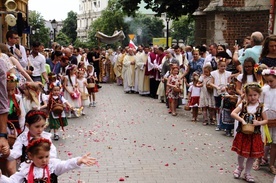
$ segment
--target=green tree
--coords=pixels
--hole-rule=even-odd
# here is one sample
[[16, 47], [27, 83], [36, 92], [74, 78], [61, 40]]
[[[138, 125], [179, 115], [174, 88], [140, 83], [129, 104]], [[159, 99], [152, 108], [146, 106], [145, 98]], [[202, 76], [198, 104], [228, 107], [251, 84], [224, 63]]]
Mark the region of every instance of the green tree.
[[76, 13], [72, 11], [70, 11], [69, 13], [68, 11], [67, 17], [63, 22], [63, 29], [62, 27], [61, 32], [65, 34], [66, 35], [70, 38], [70, 43], [75, 42], [75, 41], [77, 37], [77, 31], [76, 33], [77, 25], [77, 13]]
[[92, 23], [89, 32], [89, 39], [90, 45], [94, 46], [98, 45], [95, 35], [97, 31], [100, 31], [107, 35], [111, 35], [113, 34], [115, 30], [119, 30], [122, 29], [125, 33], [128, 32], [128, 27], [123, 18], [125, 16], [124, 15], [117, 0], [109, 0], [107, 8], [104, 10], [102, 12], [101, 16]]
[[71, 43], [71, 39], [65, 34], [63, 32], [59, 32], [57, 36], [56, 37], [56, 43], [57, 41], [60, 45], [65, 46], [69, 45]]
[[30, 46], [32, 45], [33, 41], [38, 41], [44, 44], [46, 48], [49, 44], [50, 40], [50, 36], [49, 29], [45, 27], [44, 20], [40, 13], [39, 13], [35, 11], [30, 11], [29, 16], [29, 24], [31, 27], [30, 42]]
[[194, 20], [190, 18], [187, 16], [183, 16], [178, 19], [180, 20], [174, 20], [172, 24], [171, 31], [170, 29], [171, 37], [174, 39], [178, 40], [182, 39], [183, 40], [185, 44], [193, 44], [194, 42]]
[[[167, 13], [168, 16], [172, 19], [176, 19], [184, 15], [192, 14], [198, 7], [199, 5], [199, 0], [143, 0], [146, 4], [145, 8], [147, 9], [151, 9], [153, 11], [157, 13], [157, 16], [161, 16], [162, 13]], [[129, 15], [135, 16], [136, 11], [139, 9], [139, 3], [141, 3], [141, 0], [121, 0], [120, 3], [124, 12], [128, 15], [131, 16]]]
[[[149, 17], [145, 15], [141, 14], [137, 14], [137, 16], [132, 19], [131, 18], [126, 22], [130, 25], [129, 26], [130, 33], [132, 33], [136, 35], [136, 41], [135, 39], [136, 44], [140, 44], [147, 45], [152, 42], [152, 38], [157, 37], [163, 37], [163, 30], [164, 26], [162, 21], [160, 18], [154, 17]], [[141, 31], [141, 36], [137, 35], [139, 34], [139, 31]]]

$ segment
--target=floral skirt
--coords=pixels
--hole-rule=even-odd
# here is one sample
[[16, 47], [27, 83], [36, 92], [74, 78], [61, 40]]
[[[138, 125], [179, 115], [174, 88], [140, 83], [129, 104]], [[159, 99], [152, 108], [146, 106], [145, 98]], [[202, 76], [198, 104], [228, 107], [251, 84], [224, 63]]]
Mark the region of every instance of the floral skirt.
[[262, 139], [261, 134], [245, 134], [241, 132], [238, 132], [235, 137], [233, 142], [231, 150], [234, 151], [238, 154], [246, 158], [258, 158], [263, 156], [264, 154], [264, 145]]

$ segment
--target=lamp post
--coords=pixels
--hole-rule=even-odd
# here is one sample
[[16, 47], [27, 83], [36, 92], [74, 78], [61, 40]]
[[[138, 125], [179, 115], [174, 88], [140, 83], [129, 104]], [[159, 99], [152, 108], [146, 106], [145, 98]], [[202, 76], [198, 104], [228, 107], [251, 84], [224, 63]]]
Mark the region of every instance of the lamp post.
[[49, 48], [51, 48], [51, 47], [53, 40], [53, 30], [51, 30], [50, 33], [49, 37], [50, 36]]
[[56, 37], [56, 31], [58, 23], [54, 18], [51, 22], [52, 27], [54, 31], [54, 34], [53, 39], [55, 43]]
[[169, 48], [169, 23], [170, 19], [167, 15], [166, 13], [166, 17], [165, 17], [167, 25], [166, 28], [166, 48]]
[[[38, 28], [32, 28], [31, 31], [32, 37], [31, 35], [30, 41], [30, 45], [32, 45], [34, 38], [38, 36], [34, 36], [40, 32], [40, 29]], [[31, 38], [32, 38], [32, 39], [31, 40]]]

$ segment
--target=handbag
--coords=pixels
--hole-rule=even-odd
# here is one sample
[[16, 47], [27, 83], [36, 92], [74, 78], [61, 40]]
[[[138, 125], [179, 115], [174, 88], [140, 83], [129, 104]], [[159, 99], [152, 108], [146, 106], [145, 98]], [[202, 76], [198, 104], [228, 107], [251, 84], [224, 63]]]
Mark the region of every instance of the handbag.
[[73, 94], [70, 95], [72, 99], [78, 99], [80, 96], [80, 92], [76, 89], [75, 89]]

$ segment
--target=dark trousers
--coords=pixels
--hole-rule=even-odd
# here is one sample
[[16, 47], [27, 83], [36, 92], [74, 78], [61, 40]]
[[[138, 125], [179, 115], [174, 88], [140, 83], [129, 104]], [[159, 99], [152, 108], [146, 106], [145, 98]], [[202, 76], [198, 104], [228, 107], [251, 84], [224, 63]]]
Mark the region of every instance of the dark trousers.
[[160, 81], [158, 81], [154, 78], [150, 78], [150, 96], [153, 98], [157, 98], [157, 93], [156, 95], [157, 91]]

